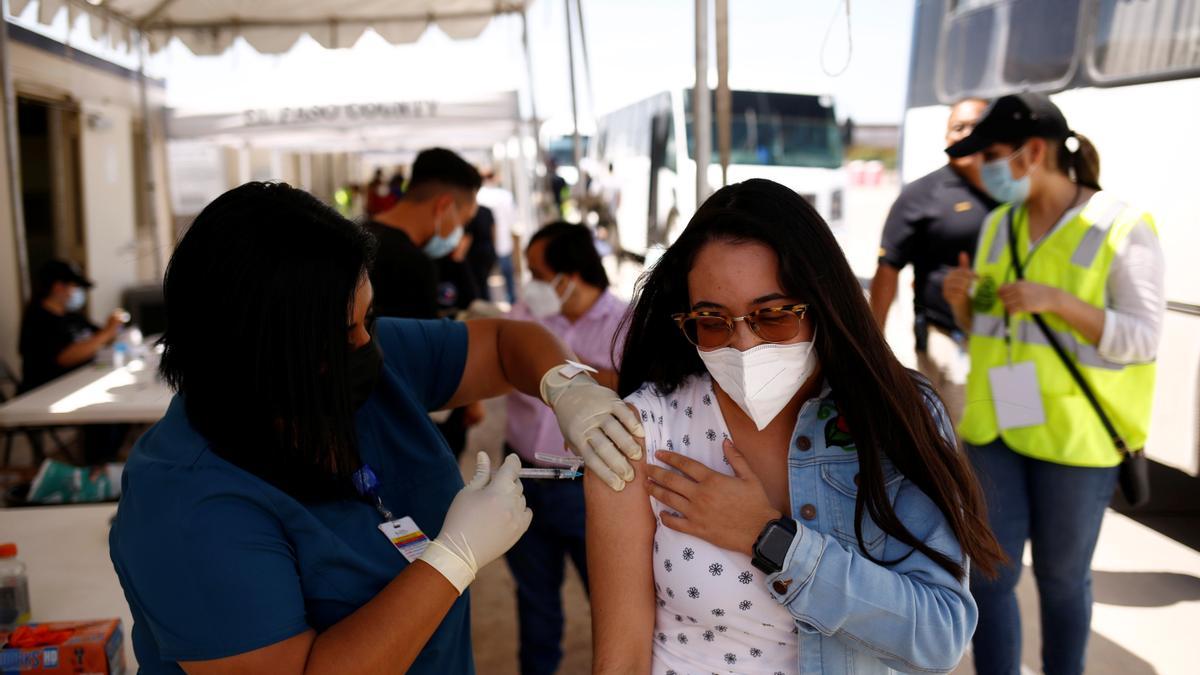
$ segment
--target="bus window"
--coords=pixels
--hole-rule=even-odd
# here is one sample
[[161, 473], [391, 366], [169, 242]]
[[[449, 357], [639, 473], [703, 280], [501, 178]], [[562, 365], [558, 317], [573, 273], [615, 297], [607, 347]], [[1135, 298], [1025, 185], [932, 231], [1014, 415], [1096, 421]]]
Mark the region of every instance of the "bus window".
[[[809, 95], [736, 91], [731, 93], [732, 103], [731, 128], [731, 165], [765, 165], [828, 168], [839, 168], [843, 160], [841, 137], [832, 108], [822, 104], [820, 97]], [[694, 157], [695, 137], [689, 89], [684, 100], [688, 156]], [[719, 163], [716, 140], [716, 123], [714, 110], [712, 132], [712, 164]]]
[[1073, 72], [1074, 61], [1082, 0], [952, 0], [948, 6], [943, 23], [940, 56], [939, 96], [946, 102], [972, 95], [989, 96], [1025, 87], [1038, 89], [1057, 88], [1066, 84]]
[[944, 33], [940, 61], [942, 65], [940, 89], [945, 98], [952, 100], [983, 91], [987, 86], [987, 67], [990, 55], [993, 51], [992, 43], [996, 30], [996, 7], [992, 6], [962, 8], [963, 3], [957, 3], [948, 13], [943, 29]]
[[1056, 0], [1052, 3], [1041, 0], [1016, 0], [1010, 5], [1008, 42], [1004, 57], [1004, 81], [1010, 85], [1059, 82], [1070, 75], [1076, 51], [1076, 35], [1079, 22], [1080, 0]]
[[1200, 68], [1200, 0], [1141, 0], [1135, 3], [1124, 0], [1096, 0], [1096, 29], [1088, 46], [1091, 74], [1096, 80], [1109, 81], [1127, 79], [1166, 78], [1196, 73]]

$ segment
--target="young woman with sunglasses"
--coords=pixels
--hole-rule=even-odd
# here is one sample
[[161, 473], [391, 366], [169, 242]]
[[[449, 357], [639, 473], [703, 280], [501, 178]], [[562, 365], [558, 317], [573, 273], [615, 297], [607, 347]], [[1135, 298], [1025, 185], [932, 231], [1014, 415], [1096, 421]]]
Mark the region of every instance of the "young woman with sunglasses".
[[752, 180], [722, 189], [708, 200], [638, 288], [618, 388], [643, 421], [647, 454], [626, 490], [614, 492], [591, 476], [586, 481], [596, 673], [883, 673], [890, 669], [942, 673], [955, 667], [976, 625], [976, 608], [965, 581], [970, 563], [989, 574], [1003, 557], [988, 528], [978, 485], [956, 445], [947, 415], [928, 383], [903, 368], [889, 350], [839, 246], [820, 216], [796, 193], [768, 180]]

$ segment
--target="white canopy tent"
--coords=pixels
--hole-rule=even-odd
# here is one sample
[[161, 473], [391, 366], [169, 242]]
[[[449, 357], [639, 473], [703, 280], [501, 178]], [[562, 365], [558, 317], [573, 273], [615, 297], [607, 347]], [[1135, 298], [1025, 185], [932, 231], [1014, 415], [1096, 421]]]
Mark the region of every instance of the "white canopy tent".
[[[178, 38], [197, 55], [216, 55], [228, 49], [239, 36], [261, 53], [276, 54], [288, 51], [305, 33], [327, 48], [351, 47], [368, 27], [393, 44], [414, 43], [433, 25], [454, 39], [476, 38], [496, 15], [519, 14], [524, 22], [527, 0], [7, 0], [9, 14], [18, 15], [33, 1], [38, 4], [38, 20], [48, 24], [65, 8], [72, 26], [80, 15], [88, 16], [92, 36], [100, 40], [107, 34], [113, 44], [134, 46], [139, 56], [143, 119], [151, 120], [146, 94], [145, 57], [161, 49], [173, 38]], [[29, 279], [24, 235], [20, 177], [15, 95], [10, 71], [6, 26], [0, 26], [0, 83], [4, 97], [7, 157], [12, 217], [15, 224], [21, 279]], [[153, 209], [149, 209], [149, 227], [154, 234], [156, 251], [164, 251]], [[150, 123], [142, 124], [145, 135], [144, 152], [151, 153]], [[150, 178], [144, 187], [152, 204], [156, 186]], [[527, 62], [529, 57], [527, 33], [522, 36]], [[533, 122], [537, 120], [536, 108], [531, 106]], [[528, 82], [532, 106], [533, 82]]]

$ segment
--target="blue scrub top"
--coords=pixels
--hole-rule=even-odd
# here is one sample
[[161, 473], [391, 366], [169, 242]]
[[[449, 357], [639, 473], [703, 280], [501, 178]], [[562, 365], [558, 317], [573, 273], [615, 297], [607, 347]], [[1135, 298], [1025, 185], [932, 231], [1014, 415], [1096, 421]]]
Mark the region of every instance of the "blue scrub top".
[[[260, 648], [313, 629], [322, 632], [368, 602], [409, 563], [376, 528], [382, 519], [373, 506], [355, 499], [306, 505], [214, 454], [206, 440], [189, 424], [182, 401], [177, 395], [165, 416], [138, 441], [124, 471], [122, 499], [110, 535], [110, 554], [133, 615], [132, 641], [139, 664], [144, 673], [182, 673], [175, 661], [218, 659]], [[439, 532], [449, 505], [463, 485], [456, 460], [426, 413], [446, 403], [460, 382], [467, 359], [466, 325], [457, 322], [379, 319], [375, 334], [386, 364], [375, 393], [355, 415], [360, 455], [378, 474], [382, 501], [397, 517], [410, 516], [431, 538]], [[408, 672], [444, 675], [475, 672], [470, 640], [468, 595], [455, 603]]]

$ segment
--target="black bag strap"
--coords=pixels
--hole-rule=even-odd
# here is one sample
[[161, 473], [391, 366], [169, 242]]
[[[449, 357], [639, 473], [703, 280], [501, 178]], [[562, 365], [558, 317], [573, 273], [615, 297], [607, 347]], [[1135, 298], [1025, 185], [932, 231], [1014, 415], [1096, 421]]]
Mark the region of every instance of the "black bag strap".
[[[1129, 452], [1124, 440], [1114, 426], [1077, 365], [1070, 357], [1039, 313], [1031, 313], [1036, 324], [1085, 396], [1098, 416], [1116, 449], [1120, 454], [1125, 455]], [[1017, 241], [1012, 214], [1016, 207], [1012, 205], [1006, 215], [1005, 225], [1007, 232], [1012, 263], [1018, 280], [1024, 280], [1023, 265], [1017, 251]]]

